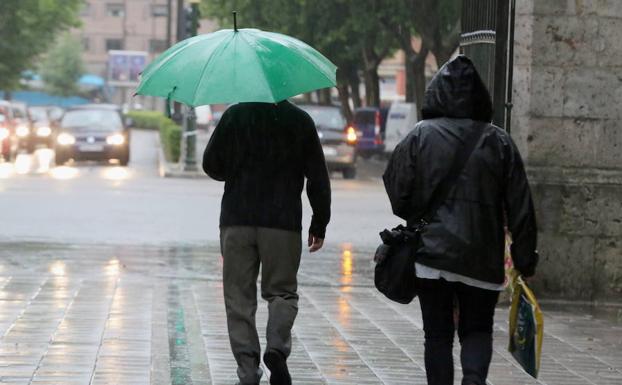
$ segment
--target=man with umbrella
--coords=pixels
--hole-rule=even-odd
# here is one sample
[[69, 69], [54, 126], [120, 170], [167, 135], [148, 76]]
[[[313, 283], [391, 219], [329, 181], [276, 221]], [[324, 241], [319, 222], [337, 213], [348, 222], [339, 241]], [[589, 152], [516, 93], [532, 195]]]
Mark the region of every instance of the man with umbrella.
[[308, 241], [311, 253], [321, 249], [330, 214], [330, 184], [322, 150], [313, 121], [306, 113], [286, 101], [274, 104], [262, 103], [240, 103], [229, 108], [223, 115], [204, 153], [203, 166], [206, 173], [216, 180], [226, 181], [221, 210], [221, 248], [224, 260], [223, 269], [224, 294], [231, 347], [238, 364], [238, 375], [242, 384], [258, 383], [261, 376], [259, 340], [255, 326], [255, 313], [257, 306], [256, 281], [261, 263], [261, 296], [268, 302], [267, 347], [263, 360], [271, 371], [271, 384], [291, 384], [290, 378], [285, 361], [291, 350], [291, 331], [297, 312], [297, 274], [301, 253], [301, 194], [305, 177], [307, 177], [307, 192], [313, 211]]
[[286, 362], [291, 350], [291, 330], [298, 311], [297, 276], [302, 248], [302, 206], [301, 195], [306, 177], [306, 189], [313, 213], [308, 235], [309, 251], [314, 252], [322, 248], [330, 213], [331, 189], [322, 148], [312, 118], [285, 99], [298, 94], [335, 85], [336, 66], [311, 47], [289, 36], [255, 30], [234, 28], [188, 39], [173, 46], [145, 69], [137, 94], [160, 96], [194, 106], [208, 104], [238, 102], [224, 113], [210, 140], [203, 157], [203, 170], [214, 179], [225, 182], [220, 221], [224, 295], [231, 348], [238, 365], [237, 373], [241, 384], [258, 384], [262, 375], [259, 340], [255, 323], [257, 304], [257, 279], [261, 265], [261, 295], [268, 303], [267, 345], [263, 360], [271, 373], [270, 384], [287, 385], [292, 383]]

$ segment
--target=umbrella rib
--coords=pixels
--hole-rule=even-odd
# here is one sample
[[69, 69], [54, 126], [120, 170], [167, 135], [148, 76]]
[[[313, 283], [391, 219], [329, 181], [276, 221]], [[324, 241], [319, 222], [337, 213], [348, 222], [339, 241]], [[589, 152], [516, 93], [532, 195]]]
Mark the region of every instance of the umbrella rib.
[[[263, 62], [257, 52], [251, 44], [246, 38], [243, 34], [242, 37], [248, 46], [250, 47], [257, 58], [258, 63], [260, 63], [260, 66], [262, 70], [263, 68]], [[278, 102], [281, 100], [276, 100], [274, 91], [272, 86], [269, 81], [268, 82], [264, 75], [263, 79], [265, 83], [270, 90], [270, 92], [272, 96], [274, 102]], [[256, 42], [259, 46], [260, 44], [258, 40], [257, 39]]]
[[[177, 50], [170, 55], [161, 62], [157, 67], [153, 69], [153, 72], [157, 71], [161, 69], [166, 65], [170, 63], [171, 59], [179, 54], [183, 51], [182, 47], [179, 47], [181, 48]], [[142, 86], [139, 88], [145, 88], [150, 83], [153, 78], [153, 76], [149, 76], [146, 80], [145, 78], [145, 83], [140, 85]], [[138, 89], [137, 92], [138, 94]]]
[[[195, 102], [197, 93], [203, 83], [204, 75], [208, 67], [212, 60], [216, 55], [216, 50], [210, 56], [203, 67], [199, 78], [199, 82], [197, 86], [194, 91], [191, 102], [194, 106]], [[219, 54], [229, 45], [235, 36], [235, 33], [226, 41], [221, 42], [219, 47], [217, 49]]]
[[[178, 48], [176, 51], [171, 53], [170, 55], [163, 59], [161, 63], [157, 63], [159, 65], [149, 72], [155, 72], [159, 70], [164, 68], [166, 65], [170, 63], [173, 58], [184, 51], [187, 47], [206, 41], [197, 39], [194, 41]], [[150, 83], [154, 76], [149, 76], [141, 86], [140, 88], [144, 88]]]
[[[330, 78], [325, 73], [314, 61], [310, 60], [305, 60], [309, 63], [329, 81], [332, 83], [334, 81]], [[268, 34], [277, 36], [282, 39], [285, 40], [292, 37], [285, 35], [281, 34], [272, 32], [268, 32]], [[302, 57], [307, 57], [307, 55], [303, 55], [301, 54], [305, 52], [301, 50], [300, 50], [298, 46], [294, 44], [294, 49], [300, 53]], [[319, 53], [317, 50], [301, 40], [295, 39], [296, 40], [308, 46], [313, 50]], [[338, 68], [332, 61], [328, 60], [335, 68], [335, 70]]]
[[[305, 58], [305, 61], [311, 65], [315, 68], [317, 72], [321, 73], [324, 78], [330, 82], [328, 83], [334, 84], [334, 82], [314, 61], [306, 59], [307, 55], [304, 55], [304, 51], [300, 50], [298, 46], [293, 45], [293, 49], [297, 51], [301, 57]], [[286, 35], [270, 32], [264, 32], [264, 33], [275, 36], [279, 37], [279, 40], [286, 40], [291, 37]], [[335, 72], [338, 67], [331, 62], [335, 68]], [[261, 44], [257, 39], [257, 44], [261, 45]], [[306, 45], [303, 41], [297, 40], [303, 43]], [[311, 49], [315, 50], [314, 48], [309, 46]], [[307, 91], [308, 93], [314, 89]], [[285, 46], [285, 44], [279, 44]], [[259, 60], [259, 56], [257, 55], [257, 56]], [[326, 88], [328, 87], [323, 87]]]

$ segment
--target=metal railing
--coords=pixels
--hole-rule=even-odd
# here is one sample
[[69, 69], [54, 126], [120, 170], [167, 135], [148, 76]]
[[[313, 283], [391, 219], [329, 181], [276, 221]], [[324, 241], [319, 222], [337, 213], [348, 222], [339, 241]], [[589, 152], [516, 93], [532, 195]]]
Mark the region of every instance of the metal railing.
[[511, 122], [512, 74], [513, 58], [514, 0], [463, 0], [462, 11], [462, 29], [460, 45], [461, 51], [472, 59], [489, 90], [493, 99], [494, 113], [493, 122], [509, 131]]

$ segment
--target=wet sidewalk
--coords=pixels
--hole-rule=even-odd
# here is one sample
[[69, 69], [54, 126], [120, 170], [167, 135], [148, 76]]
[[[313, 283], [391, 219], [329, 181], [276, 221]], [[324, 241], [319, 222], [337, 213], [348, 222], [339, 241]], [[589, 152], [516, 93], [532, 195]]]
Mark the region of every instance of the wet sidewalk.
[[[0, 384], [186, 385], [235, 384], [235, 363], [229, 350], [220, 277], [221, 263], [217, 247], [75, 246], [21, 243], [0, 245]], [[423, 366], [423, 334], [419, 310], [416, 303], [406, 306], [391, 303], [376, 292], [371, 281], [373, 267], [367, 255], [359, 255], [346, 246], [313, 255], [304, 255], [300, 276], [300, 310], [294, 333], [294, 349], [289, 363], [295, 384], [426, 384]], [[499, 305], [495, 326], [495, 351], [489, 380], [493, 385], [550, 384], [622, 384], [622, 325], [618, 320], [595, 317], [584, 311], [573, 312], [545, 306], [545, 336], [541, 377], [536, 382], [516, 366], [506, 350], [507, 332], [507, 308]], [[257, 319], [261, 335], [266, 319], [266, 308], [260, 303]]]

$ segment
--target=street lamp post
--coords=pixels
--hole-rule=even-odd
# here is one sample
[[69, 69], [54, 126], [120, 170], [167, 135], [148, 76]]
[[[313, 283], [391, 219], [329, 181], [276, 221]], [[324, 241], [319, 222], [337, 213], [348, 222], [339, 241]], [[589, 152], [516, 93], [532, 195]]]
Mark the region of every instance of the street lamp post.
[[[189, 107], [185, 110], [183, 126], [184, 155], [182, 167], [184, 171], [197, 171], [196, 150], [196, 137], [197, 133], [196, 124], [196, 116], [194, 107]], [[200, 0], [190, 0], [190, 10], [186, 14], [185, 23], [186, 37], [196, 36], [198, 32], [199, 9]]]

